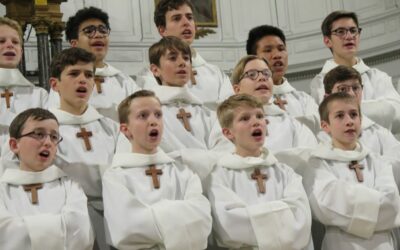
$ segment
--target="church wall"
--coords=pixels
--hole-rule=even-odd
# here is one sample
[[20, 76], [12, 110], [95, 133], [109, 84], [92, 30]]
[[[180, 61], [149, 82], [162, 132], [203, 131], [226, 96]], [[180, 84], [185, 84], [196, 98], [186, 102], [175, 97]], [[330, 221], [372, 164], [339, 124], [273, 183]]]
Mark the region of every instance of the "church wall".
[[[215, 33], [195, 41], [193, 45], [207, 61], [220, 66], [224, 71], [229, 72], [241, 56], [245, 55], [245, 45], [248, 32], [252, 27], [263, 24], [269, 24], [279, 26], [286, 33], [289, 56], [289, 64], [288, 77], [296, 88], [309, 91], [308, 85], [310, 80], [322, 66], [324, 61], [331, 56], [329, 50], [323, 45], [320, 27], [323, 18], [333, 10], [342, 9], [354, 11], [359, 15], [360, 25], [363, 29], [361, 36], [360, 57], [364, 58], [370, 65], [381, 69], [392, 75], [396, 84], [400, 77], [400, 11], [400, 0], [278, 0], [216, 0], [218, 27], [212, 29]], [[70, 0], [61, 6], [64, 16], [64, 21], [77, 10], [85, 6], [97, 6], [109, 13], [112, 31], [109, 54], [107, 60], [116, 67], [131, 75], [135, 75], [143, 66], [148, 64], [148, 47], [160, 38], [154, 25], [153, 18], [154, 0]], [[33, 29], [26, 44], [26, 53], [27, 69], [31, 71], [37, 70], [37, 53]], [[0, 16], [5, 14], [4, 6], [0, 4]], [[68, 43], [64, 42], [64, 47], [68, 47]]]

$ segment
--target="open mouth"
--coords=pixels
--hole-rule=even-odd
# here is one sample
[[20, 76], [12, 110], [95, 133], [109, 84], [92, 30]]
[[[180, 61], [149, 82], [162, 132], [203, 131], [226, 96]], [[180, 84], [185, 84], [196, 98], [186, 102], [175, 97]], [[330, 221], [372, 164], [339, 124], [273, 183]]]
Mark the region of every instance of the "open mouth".
[[255, 91], [260, 90], [269, 90], [268, 86], [266, 85], [261, 85], [255, 89], [257, 90]]
[[348, 48], [352, 48], [356, 45], [353, 43], [346, 43], [344, 46]]
[[150, 137], [154, 139], [156, 139], [158, 137], [159, 133], [160, 132], [156, 129], [152, 129], [149, 134]]
[[82, 94], [87, 93], [87, 88], [85, 87], [78, 87], [76, 91], [77, 93], [81, 93]]
[[182, 33], [183, 36], [186, 37], [190, 37], [194, 34], [193, 33], [191, 30], [187, 29], [185, 29]]
[[105, 47], [105, 43], [100, 41], [95, 41], [97, 42], [94, 42], [90, 45], [93, 47], [101, 48]]
[[39, 153], [39, 154], [41, 158], [45, 158], [45, 159], [49, 158], [50, 154], [51, 153], [47, 150], [44, 150]]
[[179, 75], [187, 75], [187, 71], [185, 70], [180, 70], [176, 73]]
[[262, 130], [261, 129], [257, 129], [253, 131], [251, 135], [254, 137], [258, 137], [262, 136]]
[[12, 52], [6, 52], [2, 54], [5, 56], [16, 56], [16, 53]]

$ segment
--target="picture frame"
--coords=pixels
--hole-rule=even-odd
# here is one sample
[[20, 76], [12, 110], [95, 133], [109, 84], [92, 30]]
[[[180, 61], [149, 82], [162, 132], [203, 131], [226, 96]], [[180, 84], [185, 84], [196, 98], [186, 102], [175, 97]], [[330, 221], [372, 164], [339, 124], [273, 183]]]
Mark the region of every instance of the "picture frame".
[[[194, 8], [193, 11], [196, 26], [199, 27], [218, 27], [217, 11], [216, 4], [216, 0], [191, 0], [192, 3]], [[155, 6], [158, 4], [159, 0], [155, 0]]]

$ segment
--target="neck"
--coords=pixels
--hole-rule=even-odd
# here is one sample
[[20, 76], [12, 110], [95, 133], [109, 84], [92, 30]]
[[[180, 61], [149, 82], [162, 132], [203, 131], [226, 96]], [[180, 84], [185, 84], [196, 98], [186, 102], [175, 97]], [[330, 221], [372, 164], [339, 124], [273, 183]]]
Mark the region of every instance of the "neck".
[[106, 66], [106, 65], [103, 60], [96, 60], [95, 65], [96, 68], [102, 68]]
[[352, 56], [354, 57], [346, 57], [334, 56], [334, 60], [338, 65], [342, 65], [350, 67], [354, 66], [357, 62], [357, 61], [356, 57]]
[[281, 85], [284, 81], [283, 77], [279, 77], [281, 78], [273, 78], [273, 81], [274, 85]]
[[344, 144], [337, 141], [332, 138], [332, 144], [334, 148], [338, 148], [345, 151], [352, 151], [356, 149], [357, 143], [358, 142], [353, 142], [348, 144]]
[[236, 148], [236, 152], [235, 153], [240, 156], [245, 157], [258, 157], [260, 156], [262, 152], [261, 148], [260, 148], [256, 150], [250, 149], [244, 149]]
[[87, 110], [88, 106], [88, 104], [86, 103], [83, 105], [79, 106], [75, 106], [69, 105], [64, 102], [61, 101], [60, 104], [60, 109], [71, 114], [76, 115], [81, 115]]

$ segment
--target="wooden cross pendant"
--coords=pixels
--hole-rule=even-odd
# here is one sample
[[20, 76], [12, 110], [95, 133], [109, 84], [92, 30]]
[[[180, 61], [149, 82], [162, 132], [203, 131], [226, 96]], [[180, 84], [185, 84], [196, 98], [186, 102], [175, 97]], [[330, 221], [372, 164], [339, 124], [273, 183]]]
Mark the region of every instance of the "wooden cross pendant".
[[191, 81], [192, 85], [196, 85], [197, 83], [195, 77], [196, 74], [197, 76], [197, 71], [192, 68], [191, 71]]
[[81, 128], [81, 132], [79, 132], [75, 135], [79, 138], [82, 138], [84, 141], [85, 146], [87, 151], [90, 151], [92, 147], [91, 146], [90, 139], [88, 138], [92, 136], [92, 132], [90, 131], [86, 131], [86, 129], [85, 128]]
[[6, 90], [5, 88], [4, 93], [1, 93], [1, 97], [6, 99], [6, 107], [9, 108], [10, 108], [10, 97], [13, 96], [13, 92], [10, 92], [7, 88]]
[[286, 110], [285, 106], [283, 105], [287, 104], [287, 101], [282, 99], [278, 96], [274, 96], [275, 98], [274, 102], [273, 102], [274, 104], [279, 106], [280, 109], [285, 110]]
[[145, 170], [145, 174], [148, 176], [152, 176], [153, 185], [155, 189], [159, 189], [160, 187], [160, 183], [158, 179], [157, 175], [162, 175], [163, 173], [161, 169], [157, 169], [155, 165], [151, 165], [150, 164], [149, 169]]
[[349, 165], [349, 168], [355, 171], [357, 178], [358, 182], [363, 182], [363, 176], [362, 169], [364, 169], [364, 167], [356, 161], [351, 161]]
[[102, 93], [102, 88], [101, 84], [104, 83], [104, 77], [102, 76], [95, 76], [94, 79], [96, 85], [96, 89], [99, 94]]
[[[269, 124], [269, 120], [266, 118], [265, 117], [266, 126]], [[267, 137], [269, 135], [268, 131], [268, 127], [266, 127], [266, 135]]]
[[24, 190], [26, 191], [30, 191], [32, 199], [31, 200], [32, 204], [37, 204], [38, 202], [38, 195], [37, 190], [43, 187], [44, 186], [40, 183], [35, 184], [23, 185]]
[[265, 184], [264, 180], [266, 180], [268, 176], [266, 174], [262, 174], [259, 168], [255, 168], [253, 174], [252, 172], [251, 177], [252, 179], [257, 181], [258, 189], [259, 189], [259, 193], [265, 193], [266, 191]]
[[186, 113], [186, 111], [182, 108], [180, 108], [179, 111], [178, 115], [177, 113], [177, 118], [182, 120], [185, 128], [187, 131], [191, 132], [191, 127], [189, 121], [188, 117], [189, 118], [191, 118], [191, 114], [190, 112]]

